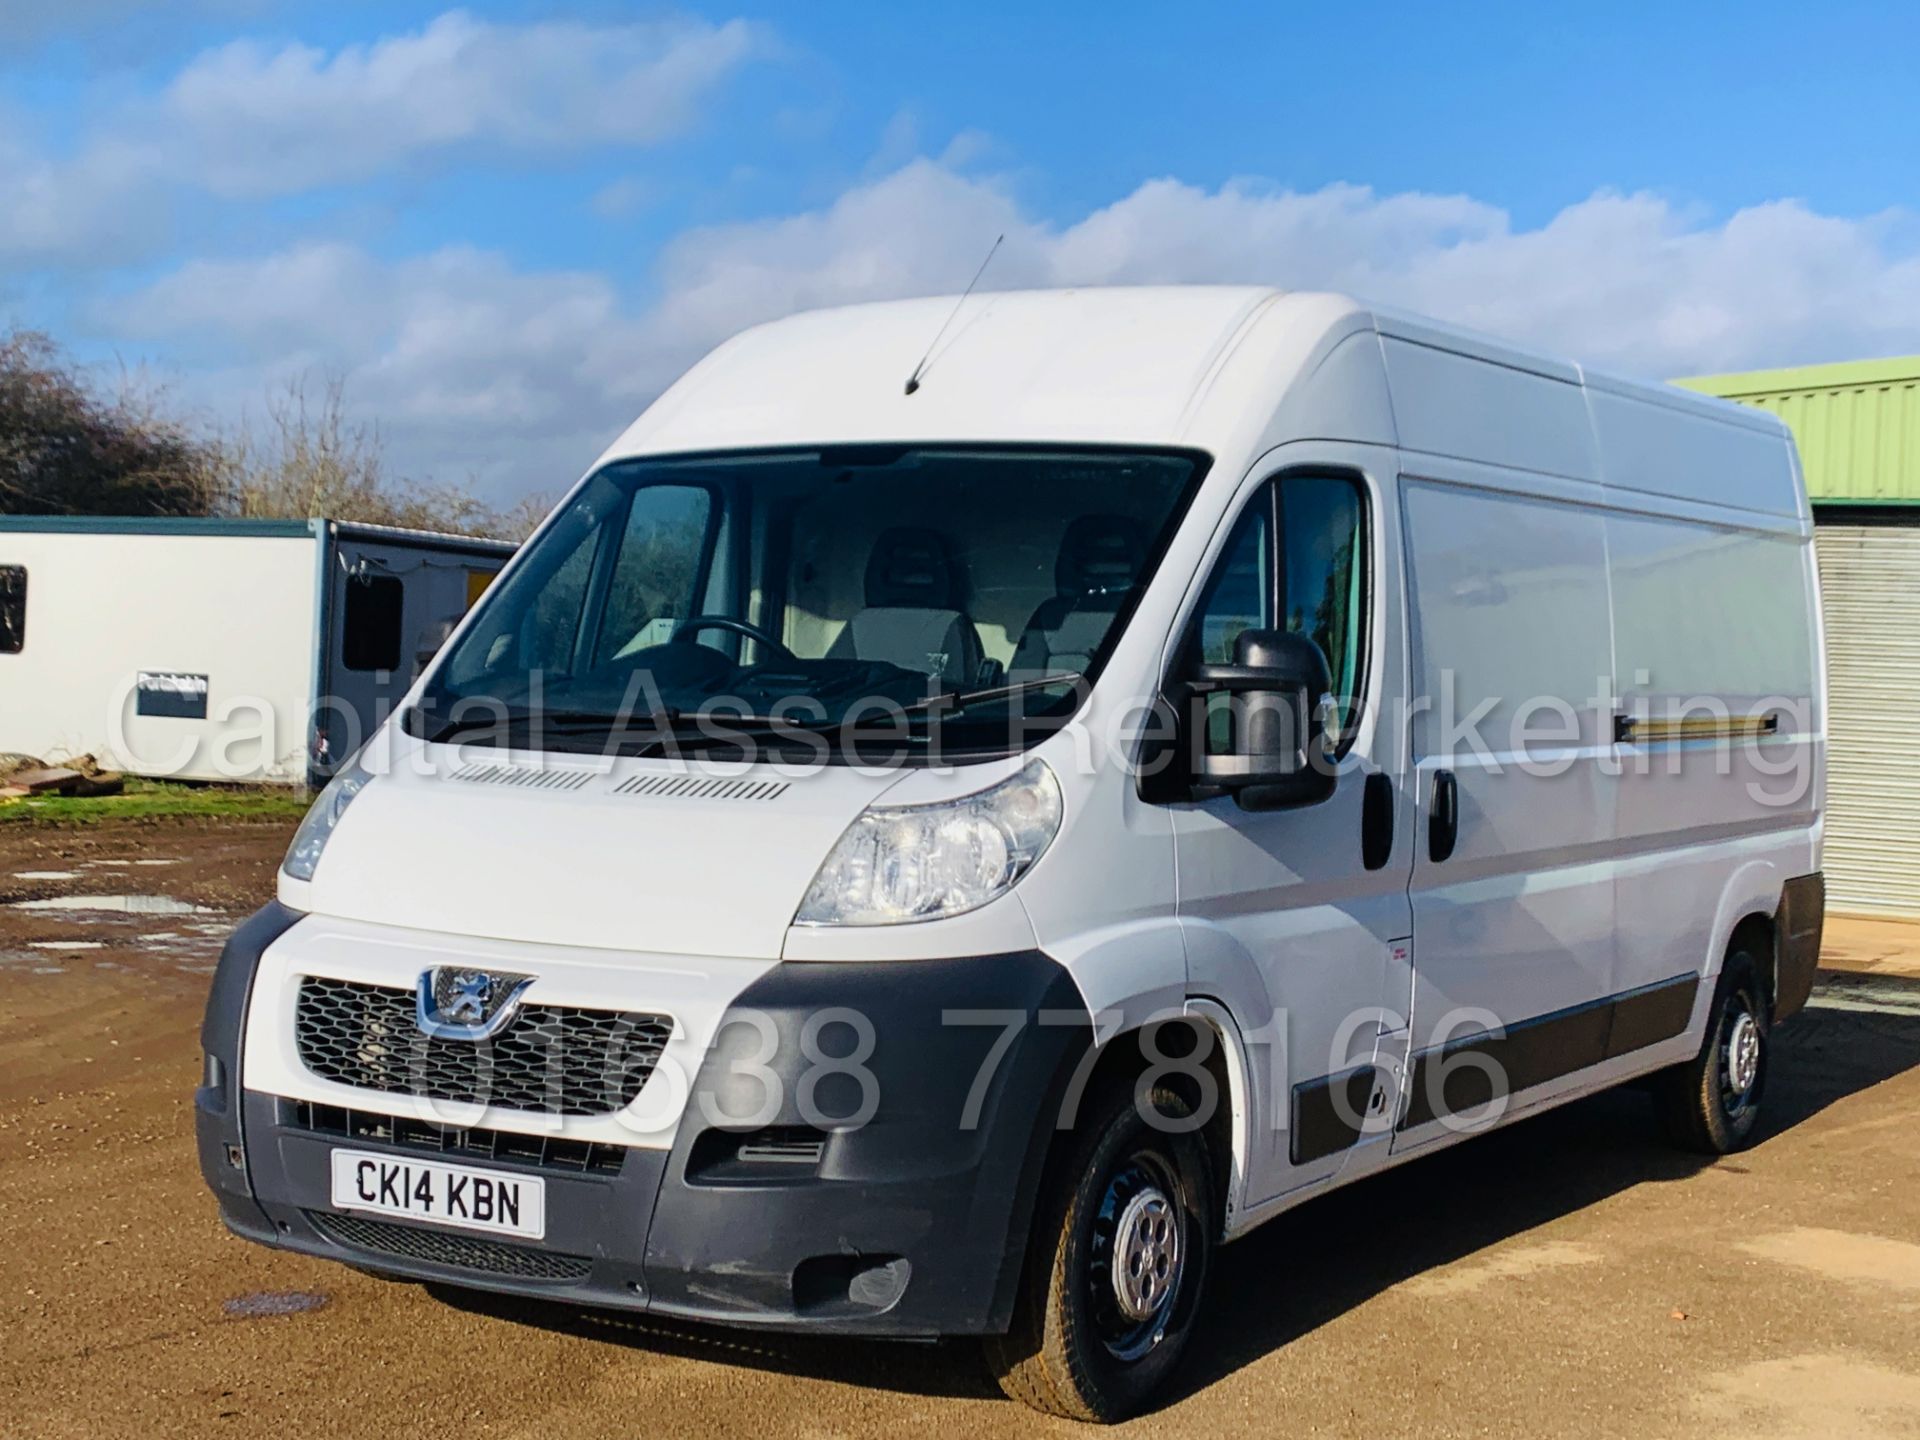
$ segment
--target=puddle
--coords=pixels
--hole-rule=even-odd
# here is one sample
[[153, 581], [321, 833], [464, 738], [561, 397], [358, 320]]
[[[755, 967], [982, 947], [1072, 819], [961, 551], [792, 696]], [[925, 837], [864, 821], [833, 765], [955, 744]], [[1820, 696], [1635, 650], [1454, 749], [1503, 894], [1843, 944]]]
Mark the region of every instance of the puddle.
[[168, 858], [150, 858], [148, 859], [138, 859], [132, 862], [136, 867], [158, 867], [169, 866], [179, 863], [176, 859]]
[[80, 871], [69, 871], [47, 870], [14, 872], [13, 877], [16, 880], [35, 882], [62, 882], [80, 879]]
[[322, 1308], [329, 1302], [329, 1297], [323, 1293], [294, 1291], [264, 1291], [225, 1300], [222, 1308], [228, 1318], [237, 1319], [267, 1318], [301, 1313]]
[[173, 916], [218, 914], [214, 908], [192, 904], [168, 896], [120, 894], [63, 897], [11, 902], [9, 908], [33, 912], [84, 912]]
[[[94, 969], [122, 972], [177, 973], [199, 976], [211, 973], [223, 946], [234, 929], [234, 917], [217, 907], [197, 904], [162, 894], [116, 893], [68, 895], [0, 904], [0, 911], [64, 920], [67, 937], [27, 941], [16, 953], [45, 963], [55, 958], [54, 952], [106, 952], [115, 957], [93, 960]], [[174, 922], [166, 928], [148, 928], [164, 918]]]

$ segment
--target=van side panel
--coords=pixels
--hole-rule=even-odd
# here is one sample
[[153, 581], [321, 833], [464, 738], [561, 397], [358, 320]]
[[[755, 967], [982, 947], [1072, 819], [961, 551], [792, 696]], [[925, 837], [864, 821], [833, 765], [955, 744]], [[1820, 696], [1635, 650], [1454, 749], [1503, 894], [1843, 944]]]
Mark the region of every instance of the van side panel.
[[1584, 394], [1580, 386], [1384, 335], [1381, 339], [1401, 448], [1575, 479], [1597, 480], [1598, 468]]
[[[1653, 722], [1619, 746], [1618, 964], [1624, 984], [1649, 984], [1683, 972], [1715, 974], [1733, 926], [1748, 915], [1774, 913], [1784, 882], [1817, 869], [1813, 838], [1817, 815], [1820, 715], [1808, 538], [1792, 529], [1759, 530], [1665, 516], [1613, 512], [1606, 521], [1621, 713]], [[1734, 445], [1713, 468], [1724, 478], [1740, 477], [1744, 445]], [[1675, 722], [1708, 732], [1695, 738], [1672, 738]], [[1751, 723], [1765, 716], [1774, 728], [1771, 734], [1750, 734]], [[1742, 433], [1706, 423], [1709, 440]]]
[[1717, 407], [1680, 394], [1658, 392], [1660, 397], [1627, 395], [1624, 382], [1595, 381], [1587, 392], [1604, 481], [1610, 488], [1795, 519], [1807, 514], [1803, 491], [1796, 478], [1784, 436], [1770, 425], [1759, 425], [1729, 406]]
[[[1417, 836], [1413, 893], [1416, 976], [1414, 1014], [1416, 1050], [1496, 1022], [1511, 1025], [1603, 999], [1613, 993], [1611, 847], [1616, 791], [1601, 762], [1608, 741], [1592, 700], [1611, 665], [1604, 526], [1599, 510], [1544, 499], [1409, 478], [1402, 481], [1413, 633], [1413, 690], [1433, 707], [1415, 717], [1412, 738], [1424, 824], [1438, 771], [1451, 771], [1459, 794], [1458, 837], [1452, 856], [1436, 864], [1424, 828]], [[1522, 765], [1521, 745], [1530, 734], [1533, 760]]]

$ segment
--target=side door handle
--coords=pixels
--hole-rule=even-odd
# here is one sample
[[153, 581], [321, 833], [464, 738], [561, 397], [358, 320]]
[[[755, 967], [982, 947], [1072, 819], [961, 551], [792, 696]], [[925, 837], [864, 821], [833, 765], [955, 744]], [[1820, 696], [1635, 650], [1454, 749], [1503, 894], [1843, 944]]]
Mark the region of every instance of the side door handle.
[[1393, 799], [1393, 782], [1386, 773], [1371, 773], [1366, 776], [1363, 793], [1362, 832], [1363, 864], [1368, 871], [1382, 869], [1388, 862], [1392, 853], [1394, 808]]
[[1446, 861], [1454, 851], [1458, 833], [1458, 799], [1456, 778], [1450, 770], [1441, 769], [1434, 772], [1432, 798], [1428, 834], [1430, 860], [1439, 863]]

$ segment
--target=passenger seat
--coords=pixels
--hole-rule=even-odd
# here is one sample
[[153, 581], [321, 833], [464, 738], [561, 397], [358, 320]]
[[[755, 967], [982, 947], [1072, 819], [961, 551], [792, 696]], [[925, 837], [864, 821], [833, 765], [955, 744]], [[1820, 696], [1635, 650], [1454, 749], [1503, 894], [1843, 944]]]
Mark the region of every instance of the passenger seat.
[[870, 555], [865, 578], [866, 607], [856, 612], [829, 648], [828, 657], [881, 661], [929, 675], [954, 688], [970, 685], [980, 673], [983, 654], [978, 632], [963, 608], [964, 586], [947, 537], [932, 529], [900, 527], [881, 532]]
[[1087, 515], [1072, 520], [1063, 538], [1056, 564], [1056, 595], [1037, 607], [1017, 642], [1009, 674], [1015, 681], [1053, 673], [1085, 672], [1143, 567], [1148, 543], [1144, 528], [1133, 518], [1121, 515]]

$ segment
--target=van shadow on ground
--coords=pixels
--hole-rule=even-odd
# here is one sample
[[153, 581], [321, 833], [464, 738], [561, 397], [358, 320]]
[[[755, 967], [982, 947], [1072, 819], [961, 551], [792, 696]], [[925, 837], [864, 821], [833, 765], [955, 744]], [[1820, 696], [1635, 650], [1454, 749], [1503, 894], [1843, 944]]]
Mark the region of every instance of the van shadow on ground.
[[[1688, 1178], [1709, 1162], [1667, 1146], [1647, 1095], [1629, 1087], [1570, 1105], [1302, 1205], [1235, 1244], [1211, 1278], [1204, 1317], [1168, 1402], [1209, 1386], [1392, 1287], [1638, 1185]], [[920, 1345], [774, 1336], [672, 1323], [434, 1288], [444, 1302], [501, 1320], [653, 1351], [920, 1395], [979, 1398], [998, 1394], [969, 1344]], [[1849, 977], [1823, 976], [1822, 996], [1880, 1008], [1838, 1009], [1819, 1004], [1780, 1031], [1770, 1082], [1764, 1134], [1776, 1134], [1804, 1123], [1838, 1101], [1920, 1065], [1920, 980], [1876, 977], [1864, 991]]]

